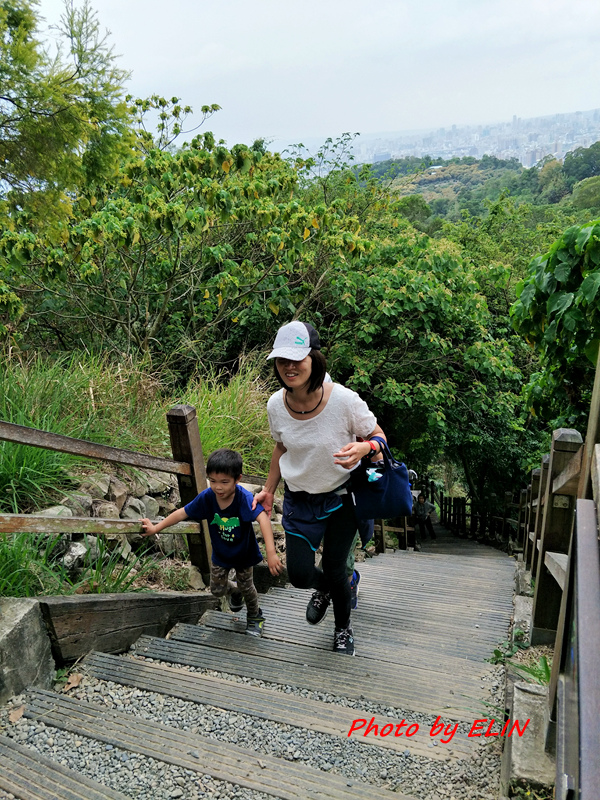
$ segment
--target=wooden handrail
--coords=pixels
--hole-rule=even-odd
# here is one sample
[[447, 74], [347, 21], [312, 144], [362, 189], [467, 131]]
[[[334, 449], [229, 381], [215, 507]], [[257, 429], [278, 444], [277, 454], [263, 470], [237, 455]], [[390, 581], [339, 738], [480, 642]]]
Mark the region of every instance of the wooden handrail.
[[192, 466], [188, 463], [108, 446], [84, 440], [69, 437], [7, 422], [0, 420], [0, 440], [37, 447], [84, 457], [112, 462], [184, 476], [192, 476]]
[[[81, 517], [52, 517], [41, 515], [19, 514], [0, 515], [0, 533], [30, 533], [53, 534], [68, 534], [75, 533], [92, 535], [141, 533], [142, 529], [139, 521], [107, 518]], [[201, 527], [199, 523], [188, 520], [177, 524], [169, 528], [169, 533], [196, 534], [201, 533]]]

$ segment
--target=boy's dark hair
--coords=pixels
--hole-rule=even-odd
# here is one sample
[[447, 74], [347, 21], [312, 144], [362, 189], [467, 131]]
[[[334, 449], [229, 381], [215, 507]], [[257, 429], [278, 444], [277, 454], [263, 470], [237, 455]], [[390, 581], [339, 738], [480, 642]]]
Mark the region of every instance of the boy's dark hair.
[[421, 497], [425, 500], [426, 499], [424, 494], [420, 493], [417, 498], [418, 501]]
[[[320, 350], [312, 350], [309, 353], [312, 363], [311, 375], [308, 390], [309, 393], [321, 388], [323, 384], [327, 370], [326, 359]], [[282, 379], [277, 369], [276, 358], [273, 361], [274, 374], [279, 384], [293, 394], [293, 388], [288, 387]]]
[[225, 474], [235, 479], [239, 478], [242, 473], [242, 467], [243, 463], [242, 456], [237, 452], [226, 448], [222, 448], [215, 451], [210, 455], [206, 465], [206, 471], [207, 475], [218, 473]]

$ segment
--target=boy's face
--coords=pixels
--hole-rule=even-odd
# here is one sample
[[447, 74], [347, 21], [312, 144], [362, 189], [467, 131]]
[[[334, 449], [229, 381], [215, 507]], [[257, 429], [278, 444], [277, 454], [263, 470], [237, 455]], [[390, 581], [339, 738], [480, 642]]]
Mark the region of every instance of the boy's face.
[[232, 500], [235, 493], [235, 487], [241, 477], [236, 478], [224, 473], [212, 473], [208, 475], [209, 486], [214, 492], [221, 504], [225, 504]]
[[425, 502], [425, 498], [423, 496], [419, 496], [418, 501], [420, 504], [424, 504]]

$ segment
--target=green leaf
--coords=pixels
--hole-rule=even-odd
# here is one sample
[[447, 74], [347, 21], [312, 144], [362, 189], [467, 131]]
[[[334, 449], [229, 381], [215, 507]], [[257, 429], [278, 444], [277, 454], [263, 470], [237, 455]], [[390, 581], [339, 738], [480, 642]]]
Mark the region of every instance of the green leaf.
[[577, 237], [576, 242], [576, 246], [575, 248], [577, 253], [581, 254], [591, 235], [594, 229], [594, 225], [587, 225], [582, 227]]
[[559, 282], [565, 283], [570, 276], [572, 267], [570, 259], [567, 261], [561, 261], [554, 271], [554, 275]]
[[559, 318], [571, 305], [575, 295], [570, 291], [569, 293], [556, 293], [549, 298], [547, 305], [547, 311], [548, 315], [555, 314]]
[[600, 339], [594, 339], [588, 343], [584, 349], [584, 353], [591, 363], [595, 366], [598, 360], [598, 355], [600, 348]]
[[581, 292], [588, 303], [592, 304], [600, 287], [600, 271], [588, 274], [582, 283], [581, 288]]

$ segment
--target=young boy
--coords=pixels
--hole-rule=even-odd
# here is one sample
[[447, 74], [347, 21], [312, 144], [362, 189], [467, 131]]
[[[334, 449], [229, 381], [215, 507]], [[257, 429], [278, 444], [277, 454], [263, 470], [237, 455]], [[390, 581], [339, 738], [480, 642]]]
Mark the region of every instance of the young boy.
[[[255, 636], [262, 636], [265, 621], [259, 605], [257, 592], [253, 582], [253, 566], [263, 561], [252, 527], [252, 521], [257, 520], [265, 542], [268, 566], [272, 575], [279, 574], [284, 568], [275, 550], [272, 528], [269, 518], [260, 503], [252, 510], [253, 495], [238, 484], [242, 473], [242, 458], [240, 454], [228, 449], [219, 449], [211, 454], [206, 465], [209, 487], [203, 491], [192, 501], [155, 524], [145, 517], [141, 521], [145, 536], [152, 535], [188, 518], [208, 521], [213, 552], [211, 561], [210, 580], [211, 593], [218, 598], [227, 595], [231, 611], [240, 611], [245, 600], [247, 611], [246, 633]], [[227, 578], [232, 567], [236, 572], [237, 587]]]

